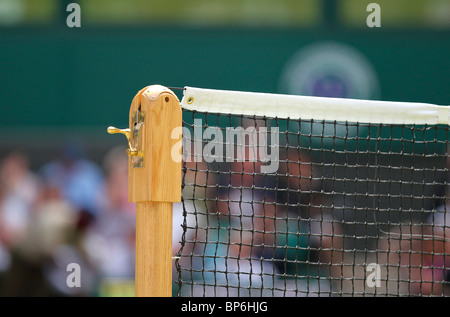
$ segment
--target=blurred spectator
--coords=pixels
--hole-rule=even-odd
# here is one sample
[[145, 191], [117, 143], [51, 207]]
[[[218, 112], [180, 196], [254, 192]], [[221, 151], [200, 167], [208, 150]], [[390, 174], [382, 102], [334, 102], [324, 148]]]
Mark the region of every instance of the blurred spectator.
[[108, 152], [103, 161], [103, 167], [106, 174], [105, 182], [102, 185], [99, 197], [99, 207], [92, 225], [87, 230], [84, 239], [83, 245], [87, 253], [90, 260], [96, 269], [100, 283], [104, 282], [108, 284], [110, 279], [134, 279], [135, 239], [136, 220], [135, 213], [135, 203], [128, 203], [128, 157], [126, 153], [126, 148], [121, 147], [117, 147]]
[[[0, 293], [4, 296], [53, 296], [86, 295], [90, 293], [90, 281], [89, 268], [78, 249], [77, 216], [72, 205], [61, 197], [59, 191], [43, 182], [32, 211], [28, 215], [24, 232], [11, 247], [11, 264]], [[67, 273], [66, 269], [68, 264], [76, 261], [83, 269], [82, 280], [83, 288], [70, 288], [66, 283]]]
[[448, 286], [449, 279], [448, 272], [449, 255], [444, 255], [449, 247], [449, 242], [444, 240], [444, 236], [440, 236], [438, 233], [441, 229], [429, 227], [429, 224], [417, 223], [412, 223], [399, 226], [380, 238], [378, 246], [377, 262], [386, 266], [388, 279], [386, 286], [387, 293], [395, 294], [396, 293], [407, 296], [424, 296], [449, 294], [445, 290]]
[[[201, 258], [196, 257], [192, 258], [188, 255], [196, 254], [200, 252], [210, 253], [205, 251], [205, 244], [208, 239], [209, 234], [215, 231], [214, 225], [216, 224], [215, 203], [215, 196], [217, 183], [215, 173], [211, 173], [208, 164], [203, 161], [199, 162], [195, 162], [194, 156], [189, 156], [183, 163], [183, 176], [182, 203], [174, 203], [173, 226], [173, 256], [181, 254], [179, 261], [174, 261], [174, 269], [177, 263], [183, 267], [190, 267], [201, 270], [205, 268], [206, 264], [209, 268], [209, 258], [202, 263]], [[188, 294], [192, 295], [199, 294], [194, 286], [192, 290], [188, 287], [193, 278], [195, 283], [209, 279], [210, 274], [206, 273], [206, 278], [200, 274], [184, 274], [188, 272], [181, 271], [182, 279], [189, 282], [183, 285], [182, 294], [186, 295]], [[178, 272], [174, 270], [174, 281], [178, 280]], [[189, 243], [180, 244], [182, 238]], [[178, 291], [178, 286], [174, 284], [174, 290]], [[211, 230], [207, 229], [208, 224], [212, 226]], [[183, 146], [189, 146], [188, 143]]]
[[5, 158], [0, 163], [0, 272], [7, 272], [10, 262], [10, 255], [9, 250], [23, 237], [26, 232], [29, 221], [39, 190], [39, 183], [37, 178], [29, 169], [28, 160], [24, 153], [18, 151], [14, 151], [7, 154]]
[[[210, 203], [205, 207], [207, 214], [194, 220], [198, 226], [195, 238], [194, 254], [202, 254], [203, 258], [194, 258], [193, 267], [201, 272], [197, 277], [196, 286], [192, 288], [192, 295], [221, 296], [254, 296], [269, 295], [267, 288], [273, 285], [274, 267], [272, 262], [264, 260], [265, 254], [269, 249], [269, 256], [273, 254], [274, 237], [274, 212], [275, 208], [273, 198], [264, 186], [266, 179], [260, 172], [261, 162], [254, 159], [253, 152], [248, 147], [236, 150], [245, 150], [245, 161], [236, 161], [230, 164], [218, 164], [209, 175], [208, 181], [199, 184], [210, 184], [209, 191], [205, 192], [205, 200]], [[220, 169], [220, 179], [217, 173]]]
[[450, 219], [448, 212], [450, 206], [447, 202], [447, 206], [443, 205], [438, 208], [429, 214], [428, 218], [425, 222], [417, 223], [405, 224], [393, 229], [381, 237], [378, 244], [378, 250], [377, 261], [382, 264], [386, 265], [389, 278], [387, 285], [387, 291], [392, 293], [399, 292], [404, 295], [423, 296], [441, 296], [450, 294]]
[[103, 177], [101, 169], [95, 164], [84, 157], [83, 149], [79, 141], [73, 140], [69, 140], [63, 147], [59, 157], [43, 166], [40, 172], [47, 186], [54, 188], [60, 191], [63, 199], [67, 199], [74, 207], [81, 217], [86, 216], [95, 216], [98, 211], [98, 197], [103, 181]]
[[[377, 256], [378, 260], [387, 266], [388, 274], [391, 278], [387, 285], [388, 289], [408, 295], [419, 296], [450, 296], [450, 217], [449, 213], [450, 207], [450, 195], [448, 183], [450, 175], [445, 175], [441, 181], [436, 183], [443, 186], [438, 186], [435, 194], [437, 205], [428, 215], [425, 220], [419, 223], [413, 223], [401, 225], [382, 236], [379, 241], [378, 246], [379, 255]], [[450, 156], [447, 156], [447, 172], [450, 167]]]
[[450, 216], [448, 212], [450, 209], [450, 204], [448, 199], [446, 199], [445, 204], [439, 207], [436, 211], [431, 213], [424, 227], [424, 235], [430, 237], [429, 239], [424, 239], [424, 265], [428, 267], [427, 274], [427, 278], [435, 283], [426, 285], [422, 288], [422, 292], [435, 295], [450, 295]]
[[280, 174], [285, 175], [284, 184], [279, 184], [286, 189], [277, 193], [278, 203], [286, 208], [277, 213], [277, 240], [278, 244], [277, 257], [278, 268], [282, 274], [287, 274], [286, 288], [292, 290], [283, 295], [299, 295], [303, 293], [310, 296], [320, 291], [321, 295], [331, 290], [333, 277], [342, 278], [343, 238], [342, 228], [334, 218], [329, 203], [323, 193], [316, 165], [305, 152], [290, 148], [284, 155], [280, 164]]
[[222, 249], [225, 260], [215, 260], [222, 265], [215, 268], [220, 271], [228, 271], [227, 276], [223, 276], [223, 282], [228, 281], [228, 286], [233, 286], [230, 296], [268, 296], [272, 294], [268, 288], [273, 287], [274, 276], [277, 272], [274, 265], [273, 259], [276, 240], [275, 233], [275, 203], [272, 190], [267, 187], [265, 175], [261, 173], [262, 162], [255, 159], [250, 149], [244, 162], [233, 162], [231, 168], [231, 176], [224, 183], [232, 186], [223, 188], [218, 198], [218, 210], [222, 217], [221, 227], [229, 228], [226, 237], [228, 245], [224, 244]]

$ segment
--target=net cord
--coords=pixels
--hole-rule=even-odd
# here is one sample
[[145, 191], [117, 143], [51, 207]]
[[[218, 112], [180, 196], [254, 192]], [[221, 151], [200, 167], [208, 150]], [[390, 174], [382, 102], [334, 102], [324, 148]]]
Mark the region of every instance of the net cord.
[[383, 124], [439, 124], [448, 125], [450, 116], [449, 107], [425, 103], [385, 101], [319, 97], [292, 95], [246, 92], [185, 87], [183, 91], [183, 97], [181, 101], [182, 108], [202, 112], [218, 113], [239, 115], [268, 117], [284, 119], [305, 119], [348, 122]]

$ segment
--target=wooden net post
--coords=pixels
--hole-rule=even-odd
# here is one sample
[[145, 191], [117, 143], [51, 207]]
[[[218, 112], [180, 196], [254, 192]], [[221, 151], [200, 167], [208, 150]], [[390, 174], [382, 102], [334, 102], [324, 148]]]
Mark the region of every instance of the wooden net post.
[[[172, 158], [172, 149], [181, 139], [181, 135], [172, 140], [172, 130], [182, 126], [182, 114], [179, 100], [171, 90], [159, 85], [151, 85], [138, 92], [132, 102], [129, 114], [129, 130], [121, 133], [128, 133], [129, 174], [128, 178], [129, 202], [136, 202], [136, 255], [135, 278], [135, 295], [141, 297], [172, 297], [172, 227], [173, 203], [181, 201], [181, 161]], [[114, 134], [113, 128], [109, 127], [108, 131]]]
[[181, 201], [181, 162], [177, 162], [171, 157], [172, 147], [181, 139], [172, 139], [172, 130], [182, 126], [182, 114], [179, 100], [173, 92], [161, 86], [149, 86], [138, 93], [133, 100], [130, 110], [130, 130], [134, 124], [137, 111], [144, 114], [144, 122], [142, 128], [140, 144], [143, 150], [142, 167], [133, 167], [134, 156], [129, 158], [129, 200], [136, 203], [136, 261], [135, 286], [136, 296], [172, 296], [172, 227], [173, 203]]

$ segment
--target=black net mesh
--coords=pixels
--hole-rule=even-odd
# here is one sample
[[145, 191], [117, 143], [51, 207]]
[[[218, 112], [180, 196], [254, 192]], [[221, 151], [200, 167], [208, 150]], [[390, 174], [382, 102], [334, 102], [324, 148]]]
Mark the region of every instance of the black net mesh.
[[284, 119], [203, 113], [183, 110], [184, 133], [183, 198], [175, 211], [181, 220], [174, 226], [180, 239], [176, 271], [179, 296], [379, 296], [450, 295], [450, 217], [446, 211], [446, 191], [448, 171], [448, 126], [380, 125], [358, 123]]

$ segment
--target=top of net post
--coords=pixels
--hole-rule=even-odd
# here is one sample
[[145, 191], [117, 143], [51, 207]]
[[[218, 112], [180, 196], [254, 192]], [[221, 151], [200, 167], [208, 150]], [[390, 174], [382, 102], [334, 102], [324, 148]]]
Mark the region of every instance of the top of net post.
[[130, 202], [181, 202], [181, 161], [173, 160], [171, 156], [172, 149], [182, 138], [181, 134], [172, 138], [172, 130], [182, 127], [182, 112], [179, 99], [169, 88], [159, 85], [149, 85], [138, 91], [132, 100], [129, 112], [129, 129], [108, 128], [108, 133], [123, 133], [127, 137], [128, 143], [127, 153], [129, 157], [128, 182], [128, 197]]

